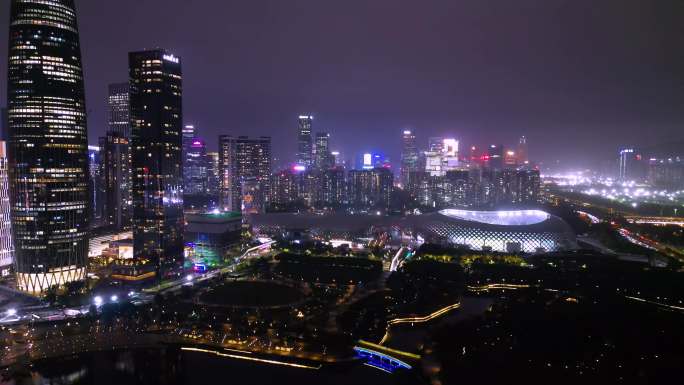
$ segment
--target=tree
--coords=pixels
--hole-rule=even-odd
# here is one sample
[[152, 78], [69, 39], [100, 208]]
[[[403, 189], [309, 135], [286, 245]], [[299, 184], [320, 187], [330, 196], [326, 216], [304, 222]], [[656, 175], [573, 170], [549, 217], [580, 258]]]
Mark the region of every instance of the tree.
[[56, 285], [52, 285], [54, 286], [51, 286], [45, 291], [44, 298], [51, 306], [53, 306], [57, 303], [58, 295], [58, 286]]

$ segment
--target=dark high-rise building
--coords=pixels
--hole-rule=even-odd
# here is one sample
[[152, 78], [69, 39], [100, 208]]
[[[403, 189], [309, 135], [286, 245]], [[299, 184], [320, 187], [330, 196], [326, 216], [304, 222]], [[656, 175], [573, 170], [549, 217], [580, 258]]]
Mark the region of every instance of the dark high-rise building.
[[[242, 211], [245, 199], [244, 192], [248, 192], [248, 199], [261, 198], [263, 202], [247, 202], [251, 208], [258, 207], [254, 210], [263, 209], [269, 194], [271, 167], [271, 137], [249, 138], [245, 136], [234, 137], [223, 135], [219, 137], [219, 170], [221, 189], [220, 200], [223, 211]], [[258, 195], [255, 188], [259, 188]]]
[[130, 87], [129, 83], [118, 83], [114, 84], [110, 84], [108, 88], [108, 132], [119, 134], [118, 137], [130, 138], [131, 125], [130, 116]]
[[323, 132], [317, 132], [315, 136], [315, 153], [314, 164], [316, 169], [321, 170], [325, 170], [331, 168], [334, 164], [334, 159], [331, 153], [329, 144], [330, 138], [330, 134]]
[[105, 136], [100, 138], [102, 185], [104, 189], [102, 203], [102, 221], [103, 225], [119, 230], [131, 227], [132, 217], [132, 152], [131, 139], [130, 90], [130, 83], [109, 84], [108, 93], [108, 130]]
[[646, 178], [648, 169], [648, 164], [639, 152], [633, 148], [624, 148], [620, 150], [618, 162], [619, 166], [618, 171], [618, 179], [621, 181], [642, 181]]
[[654, 187], [670, 189], [680, 189], [684, 188], [684, 159], [675, 156], [674, 158], [660, 159], [653, 158], [649, 160], [648, 179], [649, 183]]
[[80, 47], [76, 11], [73, 0], [12, 0], [10, 11], [8, 98], [10, 193], [16, 257], [17, 286], [21, 290], [38, 294], [49, 287], [85, 278], [88, 247], [88, 223], [90, 210], [86, 113]]
[[320, 191], [318, 201], [322, 204], [329, 207], [338, 207], [343, 205], [346, 200], [346, 189], [345, 170], [341, 167], [334, 167], [321, 172], [320, 179], [320, 184], [318, 188]]
[[418, 171], [418, 157], [419, 157], [415, 134], [409, 130], [404, 130], [402, 137], [401, 166], [401, 182], [404, 187], [408, 186], [410, 183], [410, 178], [411, 172]]
[[5, 141], [9, 140], [8, 139], [9, 124], [8, 119], [8, 112], [7, 108], [0, 108], [0, 140]]
[[188, 190], [187, 192], [190, 183], [188, 178], [190, 174], [189, 167], [193, 162], [189, 158], [189, 154], [191, 150], [192, 143], [194, 142], [197, 137], [197, 130], [194, 125], [184, 125], [182, 131], [182, 157], [183, 179], [184, 193], [189, 195]]
[[393, 176], [391, 171], [386, 168], [376, 168], [368, 170], [350, 170], [348, 174], [348, 196], [349, 202], [352, 206], [360, 208], [387, 208], [390, 202], [390, 198], [393, 186]]
[[502, 169], [504, 165], [504, 149], [503, 145], [490, 145], [486, 156], [486, 160], [485, 165], [493, 169]]
[[132, 211], [131, 184], [131, 164], [129, 139], [116, 132], [109, 131], [106, 137], [101, 137], [99, 145], [100, 149], [102, 189], [104, 193], [101, 203], [103, 225], [119, 230], [130, 227]]
[[129, 53], [130, 103], [132, 130], [133, 216], [134, 256], [140, 264], [146, 261], [153, 264], [160, 278], [179, 272], [183, 264], [183, 227], [182, 132], [182, 75], [180, 58], [165, 50], [154, 50]]
[[312, 160], [313, 149], [312, 126], [313, 116], [303, 115], [299, 117], [298, 138], [298, 142], [297, 163], [308, 168], [313, 165], [313, 158]]
[[518, 164], [524, 165], [529, 163], [529, 155], [528, 148], [527, 139], [525, 136], [521, 136], [517, 147], [517, 154], [516, 159], [517, 157]]
[[284, 207], [297, 201], [300, 199], [300, 192], [303, 188], [303, 173], [290, 169], [286, 169], [279, 172], [274, 173], [271, 178], [270, 193], [270, 203], [279, 207]]

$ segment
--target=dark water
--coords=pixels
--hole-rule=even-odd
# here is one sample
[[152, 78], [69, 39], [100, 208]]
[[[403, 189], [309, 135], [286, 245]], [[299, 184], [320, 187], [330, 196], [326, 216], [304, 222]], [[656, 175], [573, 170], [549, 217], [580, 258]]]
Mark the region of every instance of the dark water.
[[27, 371], [14, 373], [0, 381], [2, 385], [155, 385], [210, 385], [228, 384], [245, 385], [290, 384], [360, 385], [418, 384], [412, 373], [406, 373], [391, 375], [361, 364], [332, 365], [318, 370], [300, 369], [219, 357], [198, 352], [190, 352], [169, 348], [163, 349], [92, 353], [79, 356], [36, 363]]

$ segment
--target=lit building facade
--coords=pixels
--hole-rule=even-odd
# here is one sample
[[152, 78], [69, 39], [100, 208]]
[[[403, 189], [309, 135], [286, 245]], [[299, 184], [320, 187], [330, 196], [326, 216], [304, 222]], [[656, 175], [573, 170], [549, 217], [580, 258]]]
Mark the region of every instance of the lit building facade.
[[[242, 212], [244, 200], [243, 192], [250, 192], [248, 199], [252, 199], [248, 203], [250, 207], [257, 206], [259, 211], [264, 208], [270, 193], [271, 161], [271, 137], [250, 138], [245, 136], [236, 137], [223, 135], [219, 137], [219, 170], [221, 191], [220, 200], [223, 211], [229, 211]], [[243, 183], [248, 183], [247, 189], [243, 189]], [[253, 201], [255, 197], [262, 201]], [[256, 187], [259, 191], [257, 195]]]
[[10, 29], [8, 79], [8, 97], [10, 196], [16, 257], [15, 262], [17, 286], [20, 290], [37, 294], [52, 286], [85, 279], [90, 208], [86, 114], [80, 47], [74, 0], [12, 0], [10, 8]]
[[183, 227], [182, 132], [182, 75], [180, 58], [165, 50], [154, 50], [129, 53], [130, 104], [132, 128], [133, 218], [134, 258], [153, 266], [159, 278], [175, 275], [181, 271], [183, 264]]
[[313, 165], [313, 143], [312, 130], [313, 116], [305, 115], [300, 115], [298, 121], [298, 142], [297, 163], [308, 168]]

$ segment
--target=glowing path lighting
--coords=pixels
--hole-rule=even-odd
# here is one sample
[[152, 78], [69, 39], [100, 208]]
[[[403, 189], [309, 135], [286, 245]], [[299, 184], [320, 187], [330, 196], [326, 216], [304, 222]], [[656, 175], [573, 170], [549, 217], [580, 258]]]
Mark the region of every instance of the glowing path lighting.
[[399, 318], [391, 320], [387, 323], [390, 325], [395, 325], [405, 323], [422, 323], [430, 321], [443, 315], [447, 313], [452, 310], [460, 308], [461, 304], [457, 303], [445, 307], [434, 312], [426, 316], [422, 317], [417, 317]]
[[101, 296], [98, 296], [94, 297], [93, 301], [96, 306], [101, 306], [103, 303], [103, 298]]
[[321, 365], [315, 366], [306, 365], [273, 360], [269, 359], [265, 359], [245, 356], [234, 354], [223, 353], [218, 351], [205, 349], [186, 347], [182, 347], [181, 350], [186, 351], [198, 352], [216, 355], [217, 356], [250, 361], [291, 367], [303, 369], [317, 370], [321, 368]]

